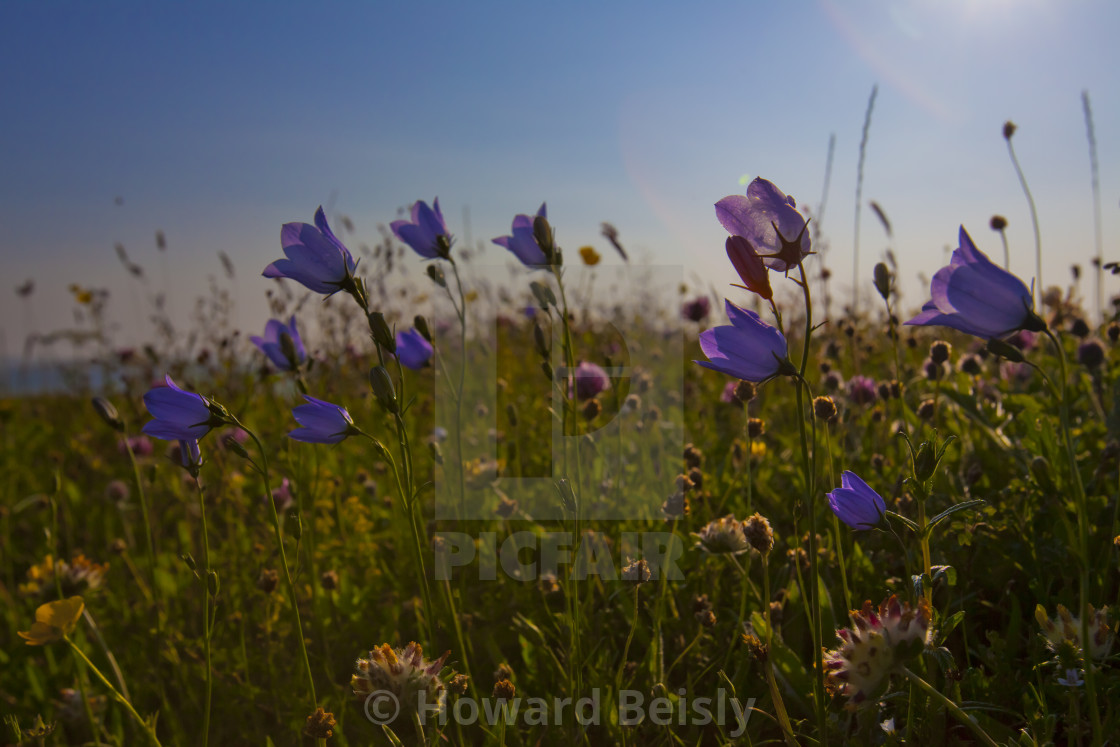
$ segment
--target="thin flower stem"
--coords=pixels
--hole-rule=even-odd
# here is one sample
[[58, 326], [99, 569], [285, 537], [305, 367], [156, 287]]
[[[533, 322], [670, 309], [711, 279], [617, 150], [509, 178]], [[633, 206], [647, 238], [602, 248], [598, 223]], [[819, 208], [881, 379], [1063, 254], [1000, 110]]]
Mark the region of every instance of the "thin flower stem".
[[640, 614], [640, 584], [635, 584], [634, 589], [634, 614], [628, 635], [623, 650], [615, 678], [615, 692], [617, 693], [621, 691], [623, 676], [631, 643], [632, 643], [637, 627]]
[[[843, 537], [838, 516], [833, 513], [833, 529], [842, 586], [844, 605], [846, 609], [851, 609], [852, 603], [848, 582], [847, 569], [843, 545]], [[824, 429], [829, 478], [830, 484], [836, 484], [832, 451], [831, 446], [831, 430], [826, 422]]]
[[[928, 522], [925, 505], [928, 495], [923, 492], [917, 501], [918, 513], [919, 541], [922, 557], [924, 577], [923, 582], [923, 596], [928, 603], [932, 604], [932, 570], [928, 531], [927, 530]], [[928, 584], [924, 582], [925, 578], [929, 580]]]
[[98, 678], [116, 700], [124, 706], [129, 713], [145, 731], [154, 745], [161, 747], [159, 740], [153, 728], [141, 717], [127, 698], [120, 693], [104, 675], [69, 637], [64, 635], [63, 639], [68, 643], [75, 654]]
[[[664, 681], [664, 674], [662, 670], [664, 663], [663, 640], [661, 635], [665, 601], [668, 583], [668, 563], [663, 563], [660, 572], [657, 597], [654, 607], [654, 640], [658, 650], [657, 659], [659, 671], [658, 676], [658, 681]], [[678, 521], [678, 517], [671, 518], [669, 530], [670, 543], [674, 543], [676, 538], [675, 531]], [[672, 557], [673, 547], [671, 546], [665, 551], [669, 554], [665, 557]]]
[[412, 547], [423, 597], [424, 611], [423, 615], [428, 641], [434, 641], [432, 625], [432, 608], [430, 590], [423, 558], [423, 552], [419, 529], [416, 518], [415, 503], [406, 492], [395, 460], [390, 452], [375, 438], [359, 430], [359, 433], [375, 444], [381, 454], [387, 458], [392, 470], [404, 511], [408, 518], [413, 541]]
[[828, 745], [827, 728], [827, 716], [823, 685], [823, 669], [820, 590], [818, 562], [815, 471], [816, 467], [815, 450], [815, 422], [810, 403], [810, 416], [812, 420], [814, 449], [810, 450], [806, 424], [805, 400], [812, 396], [804, 376], [807, 369], [812, 331], [812, 308], [811, 293], [803, 262], [798, 264], [805, 303], [806, 320], [801, 361], [797, 378], [797, 399], [798, 419], [806, 494], [806, 505], [809, 521], [810, 601], [810, 611], [814, 666], [813, 686], [815, 707], [821, 743]]
[[1037, 308], [1039, 304], [1039, 300], [1043, 290], [1042, 281], [1042, 253], [1040, 233], [1036, 205], [1014, 150], [1011, 136], [1005, 136], [1008, 150], [1018, 178], [1023, 189], [1029, 205], [1036, 248], [1036, 279], [1035, 277], [1033, 300]]
[[766, 640], [767, 658], [762, 663], [779, 725], [781, 726], [786, 743], [792, 746], [797, 744], [787, 711], [774, 675], [773, 666], [769, 658], [769, 653], [772, 649], [773, 636], [771, 611], [770, 604], [771, 596], [769, 570], [769, 553], [762, 553], [763, 593], [763, 611], [766, 627], [765, 634]]
[[907, 668], [902, 666], [901, 672], [914, 684], [929, 696], [940, 703], [959, 721], [969, 729], [980, 742], [991, 747], [997, 747], [997, 743], [986, 733], [976, 720], [966, 713], [950, 699], [919, 676]]
[[[574, 436], [577, 419], [575, 400], [576, 392], [574, 348], [569, 321], [569, 310], [563, 278], [563, 272], [555, 264], [552, 268], [560, 293], [563, 336], [563, 347], [567, 372], [565, 383], [570, 383], [572, 390], [571, 395], [563, 387], [560, 394], [564, 403], [562, 426], [565, 477], [568, 473], [568, 448], [567, 437], [570, 424]], [[582, 658], [580, 650], [581, 611], [577, 580], [569, 577], [572, 622], [570, 628], [574, 685], [573, 692], [582, 692]], [[575, 462], [576, 478], [574, 486], [576, 501], [574, 538], [577, 545], [581, 540], [582, 535], [583, 489], [580, 450], [577, 442], [575, 450]]]
[[275, 535], [277, 543], [290, 603], [301, 655], [308, 683], [308, 690], [312, 703], [312, 712], [318, 705], [314, 679], [307, 651], [295, 587], [291, 575], [287, 559], [279, 516], [275, 503], [271, 498], [272, 492], [270, 481], [267, 454], [258, 436], [232, 416], [233, 424], [248, 432], [261, 455], [260, 473], [264, 482], [266, 501], [271, 510]]
[[200, 578], [203, 592], [203, 636], [205, 667], [205, 695], [202, 732], [202, 744], [208, 746], [211, 711], [213, 678], [211, 656], [211, 635], [209, 574], [210, 568], [208, 533], [204, 492], [196, 470], [193, 475], [198, 497], [202, 535], [203, 554]]
[[458, 314], [460, 325], [460, 353], [462, 357], [457, 385], [456, 400], [456, 442], [460, 500], [460, 512], [465, 511], [465, 466], [462, 451], [462, 418], [463, 396], [465, 385], [465, 373], [467, 365], [466, 330], [466, 301], [457, 264], [451, 260], [454, 275], [459, 296], [459, 304], [456, 309]]
[[1102, 742], [1102, 729], [1097, 701], [1096, 678], [1088, 648], [1091, 640], [1089, 612], [1090, 578], [1089, 572], [1090, 558], [1088, 518], [1088, 502], [1077, 461], [1070, 428], [1069, 408], [1068, 368], [1064, 349], [1059, 338], [1047, 327], [1045, 333], [1056, 350], [1059, 358], [1060, 390], [1060, 420], [1064, 444], [1073, 483], [1077, 514], [1080, 551], [1080, 598], [1082, 655], [1084, 662], [1087, 703], [1093, 731], [1093, 744], [1098, 747]]
[[156, 576], [156, 565], [152, 527], [150, 522], [148, 504], [138, 463], [128, 437], [122, 434], [122, 438], [131, 464], [140, 504], [146, 545], [146, 551], [152, 594], [155, 600], [157, 629], [162, 629], [162, 619], [160, 613], [160, 598], [159, 587]]

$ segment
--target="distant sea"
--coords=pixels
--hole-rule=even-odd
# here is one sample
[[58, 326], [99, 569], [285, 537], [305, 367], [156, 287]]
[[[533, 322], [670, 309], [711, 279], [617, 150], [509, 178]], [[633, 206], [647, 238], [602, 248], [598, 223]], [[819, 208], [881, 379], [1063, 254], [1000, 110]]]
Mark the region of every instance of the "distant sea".
[[0, 397], [22, 397], [46, 394], [100, 390], [104, 384], [102, 370], [98, 367], [75, 361], [25, 361], [9, 358], [0, 360]]

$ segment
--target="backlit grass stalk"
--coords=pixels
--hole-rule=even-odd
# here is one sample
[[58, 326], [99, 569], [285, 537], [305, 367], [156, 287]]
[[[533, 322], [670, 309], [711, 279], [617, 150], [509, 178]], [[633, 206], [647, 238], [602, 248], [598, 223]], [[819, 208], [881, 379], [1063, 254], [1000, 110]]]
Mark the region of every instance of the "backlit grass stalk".
[[1037, 211], [1033, 197], [1014, 150], [1012, 138], [1017, 126], [1010, 121], [1004, 124], [1003, 135], [1007, 143], [1008, 151], [1020, 183], [1028, 202], [1035, 242], [1036, 252], [1036, 277], [1033, 286], [1033, 295], [1035, 306], [1039, 306], [1039, 300], [1043, 291], [1042, 278], [1042, 250]]
[[981, 728], [977, 721], [966, 713], [950, 699], [919, 676], [907, 668], [902, 666], [901, 672], [915, 685], [929, 696], [938, 702], [961, 723], [968, 728], [981, 743], [990, 747], [997, 747], [997, 743]]
[[156, 606], [157, 629], [162, 629], [162, 619], [160, 615], [160, 600], [159, 585], [156, 576], [156, 563], [154, 549], [153, 532], [150, 520], [147, 498], [139, 466], [127, 435], [121, 434], [132, 468], [141, 510], [146, 548], [146, 553], [150, 578], [151, 590]]
[[275, 502], [272, 498], [272, 491], [266, 450], [257, 435], [231, 415], [232, 424], [245, 430], [253, 441], [261, 455], [261, 465], [255, 465], [263, 480], [266, 500], [270, 510], [283, 573], [291, 607], [295, 631], [298, 639], [300, 655], [303, 662], [311, 703], [311, 710], [314, 711], [318, 704], [314, 680], [307, 651], [304, 633], [298, 606], [298, 598], [290, 570], [284, 545], [283, 532]]
[[[827, 745], [827, 715], [823, 684], [823, 669], [820, 590], [818, 565], [816, 491], [815, 479], [816, 465], [816, 424], [811, 401], [812, 395], [805, 377], [808, 365], [810, 344], [813, 329], [811, 292], [803, 262], [799, 262], [800, 283], [804, 297], [806, 318], [802, 354], [797, 376], [797, 410], [809, 525], [810, 580], [810, 613], [814, 668], [813, 683], [813, 692], [819, 732], [822, 743]], [[812, 429], [812, 450], [806, 426], [806, 401], [810, 402], [808, 419]]]
[[[203, 591], [203, 637], [205, 668], [205, 694], [202, 733], [202, 745], [208, 745], [212, 698], [213, 680], [211, 641], [211, 592], [209, 579], [210, 569], [210, 556], [204, 492], [198, 476], [197, 468], [193, 468], [192, 473], [198, 497], [203, 548], [200, 578]], [[268, 492], [268, 502], [272, 503], [270, 491]]]
[[[69, 637], [64, 634], [63, 639], [68, 643], [74, 653], [89, 670], [93, 672], [116, 700], [121, 703], [132, 717], [144, 730], [153, 744], [160, 747], [160, 742], [152, 726], [140, 716], [128, 698], [120, 693], [105, 676]], [[83, 692], [83, 701], [85, 697]]]
[[853, 316], [858, 315], [860, 286], [859, 259], [860, 224], [865, 159], [871, 120], [877, 94], [877, 85], [874, 85], [869, 98], [862, 130], [857, 171], [857, 180], [855, 198], [855, 205], [853, 247], [853, 279], [852, 312]]
[[1087, 705], [1093, 732], [1093, 745], [1100, 745], [1102, 740], [1102, 728], [1097, 700], [1096, 679], [1089, 650], [1090, 638], [1090, 583], [1089, 566], [1090, 562], [1088, 502], [1077, 461], [1070, 428], [1068, 369], [1064, 348], [1056, 335], [1047, 327], [1044, 331], [1055, 349], [1059, 359], [1060, 391], [1060, 420], [1063, 440], [1074, 489], [1074, 495], [1077, 514], [1080, 551], [1080, 635], [1085, 674]]
[[1082, 101], [1085, 118], [1089, 151], [1094, 214], [1095, 262], [1096, 300], [1097, 309], [1103, 322], [1105, 316], [1103, 274], [1103, 261], [1101, 207], [1099, 167], [1095, 129], [1089, 93], [1086, 89], [1082, 94]]

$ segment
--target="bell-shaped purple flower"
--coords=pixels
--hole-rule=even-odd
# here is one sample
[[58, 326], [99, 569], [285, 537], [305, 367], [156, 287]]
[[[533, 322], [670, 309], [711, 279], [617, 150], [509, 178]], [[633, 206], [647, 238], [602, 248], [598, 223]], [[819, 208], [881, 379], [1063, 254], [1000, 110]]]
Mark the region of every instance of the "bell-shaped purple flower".
[[264, 336], [251, 336], [249, 340], [262, 351], [276, 367], [282, 370], [295, 370], [306, 361], [307, 355], [298, 331], [296, 320], [293, 314], [287, 326], [277, 319], [270, 319], [266, 324]]
[[353, 275], [357, 264], [348, 250], [332, 233], [321, 206], [314, 215], [315, 225], [300, 223], [289, 223], [284, 225], [281, 232], [282, 246], [286, 259], [277, 260], [267, 266], [262, 274], [269, 278], [288, 278], [300, 283], [316, 293], [332, 294], [340, 290], [345, 290], [353, 284]]
[[447, 256], [446, 252], [450, 249], [451, 239], [439, 206], [438, 197], [434, 201], [434, 207], [429, 207], [424, 201], [418, 201], [413, 204], [411, 210], [411, 221], [399, 220], [391, 222], [390, 228], [394, 234], [422, 257], [429, 259]]
[[982, 338], [998, 338], [1020, 329], [1039, 331], [1045, 329], [1045, 322], [1034, 313], [1031, 290], [1020, 279], [991, 262], [989, 258], [976, 248], [962, 225], [959, 234], [959, 246], [953, 253], [950, 264], [937, 272], [931, 283], [931, 300], [924, 305], [921, 313], [904, 323], [919, 326], [944, 326]]
[[731, 195], [720, 200], [715, 204], [717, 218], [730, 234], [746, 239], [770, 269], [783, 273], [796, 266], [810, 253], [811, 241], [806, 228], [806, 220], [797, 210], [794, 198], [785, 194], [768, 180], [758, 177], [751, 182], [744, 195]]
[[352, 420], [346, 408], [305, 395], [307, 403], [293, 408], [292, 415], [301, 426], [287, 434], [294, 440], [309, 443], [336, 444], [355, 432]]
[[[519, 213], [512, 222], [512, 235], [492, 239], [492, 243], [505, 247], [510, 251], [524, 264], [528, 266], [546, 265], [548, 261], [544, 252], [536, 240], [533, 227], [534, 217]], [[546, 204], [542, 203], [536, 215], [542, 217], [547, 217]]]
[[412, 370], [419, 370], [425, 366], [433, 354], [433, 347], [417, 329], [413, 328], [407, 331], [399, 332], [395, 336], [396, 346], [396, 354], [402, 365]]
[[574, 389], [577, 400], [589, 400], [610, 387], [610, 379], [605, 370], [596, 364], [588, 361], [580, 361], [574, 373]]
[[830, 507], [839, 519], [854, 529], [872, 529], [880, 523], [886, 510], [886, 506], [882, 497], [851, 471], [843, 471], [841, 478], [842, 486], [827, 494]]
[[155, 418], [144, 425], [142, 431], [147, 435], [166, 440], [196, 441], [206, 435], [215, 423], [209, 401], [201, 395], [183, 390], [167, 375], [165, 377], [166, 387], [156, 387], [148, 391], [143, 397], [145, 405], [151, 415]]
[[781, 332], [762, 321], [758, 314], [753, 311], [740, 308], [729, 301], [725, 301], [726, 310], [731, 322], [731, 326], [719, 326], [702, 332], [699, 337], [700, 347], [710, 361], [693, 361], [703, 366], [750, 382], [760, 382], [782, 373], [797, 373], [788, 359], [787, 342]]

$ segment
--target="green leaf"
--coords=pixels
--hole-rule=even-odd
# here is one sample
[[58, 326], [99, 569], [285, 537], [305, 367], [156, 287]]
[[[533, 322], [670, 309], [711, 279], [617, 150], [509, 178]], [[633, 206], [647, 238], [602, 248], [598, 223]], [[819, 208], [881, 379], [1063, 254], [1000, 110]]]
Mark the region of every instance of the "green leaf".
[[904, 524], [912, 531], [916, 533], [920, 533], [920, 528], [917, 523], [897, 513], [891, 511], [887, 511], [883, 514], [889, 518], [894, 519]]
[[948, 586], [952, 587], [956, 586], [957, 580], [957, 572], [952, 566], [946, 565], [932, 566], [931, 570], [933, 574], [933, 582], [935, 582], [942, 577]]
[[960, 511], [975, 507], [986, 503], [982, 500], [973, 500], [955, 504], [951, 506], [930, 520], [929, 527], [931, 529], [952, 515]]
[[960, 610], [944, 619], [938, 627], [938, 643], [944, 642], [952, 632], [964, 619], [966, 614], [964, 610]]

